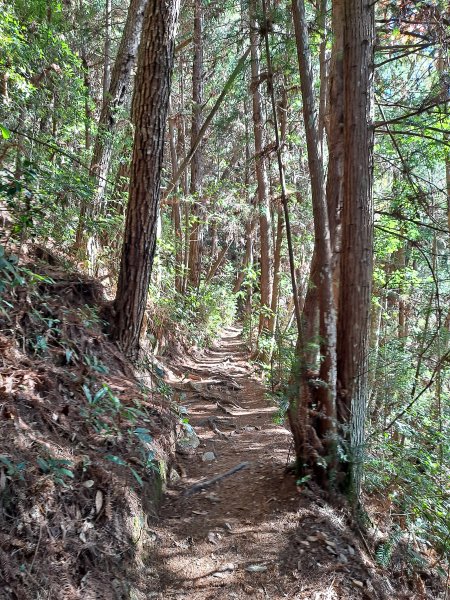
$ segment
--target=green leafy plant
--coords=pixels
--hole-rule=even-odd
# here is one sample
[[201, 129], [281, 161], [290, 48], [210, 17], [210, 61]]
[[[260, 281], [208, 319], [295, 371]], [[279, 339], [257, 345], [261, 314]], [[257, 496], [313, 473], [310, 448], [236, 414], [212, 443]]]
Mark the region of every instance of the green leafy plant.
[[72, 461], [65, 459], [60, 459], [49, 456], [44, 457], [38, 457], [37, 462], [40, 469], [43, 473], [51, 476], [56, 483], [66, 486], [65, 478], [73, 479], [74, 475], [73, 470], [68, 467], [72, 467]]

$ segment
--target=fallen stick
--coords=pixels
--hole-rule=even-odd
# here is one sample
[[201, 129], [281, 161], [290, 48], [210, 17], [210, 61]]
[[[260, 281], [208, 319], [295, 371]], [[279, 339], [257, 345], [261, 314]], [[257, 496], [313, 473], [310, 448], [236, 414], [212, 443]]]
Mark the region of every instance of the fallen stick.
[[230, 439], [229, 438], [229, 436], [219, 430], [215, 423], [213, 418], [209, 418], [208, 421], [209, 424], [214, 433], [215, 433], [220, 436], [226, 440]]
[[210, 486], [221, 480], [226, 478], [243, 469], [249, 466], [250, 462], [243, 462], [222, 474], [216, 476], [209, 480], [204, 481], [194, 485], [186, 490], [183, 495], [186, 496], [190, 496], [200, 491], [205, 488]]

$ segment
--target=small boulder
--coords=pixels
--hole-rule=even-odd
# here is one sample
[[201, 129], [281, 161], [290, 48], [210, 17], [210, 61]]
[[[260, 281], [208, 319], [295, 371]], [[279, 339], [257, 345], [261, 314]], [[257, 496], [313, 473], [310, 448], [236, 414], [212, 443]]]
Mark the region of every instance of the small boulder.
[[192, 426], [186, 424], [183, 429], [184, 429], [182, 436], [177, 441], [176, 449], [180, 454], [191, 455], [195, 453], [195, 449], [200, 445], [200, 440], [194, 430]]
[[214, 452], [205, 452], [202, 456], [202, 460], [205, 462], [210, 462], [215, 460], [216, 458]]

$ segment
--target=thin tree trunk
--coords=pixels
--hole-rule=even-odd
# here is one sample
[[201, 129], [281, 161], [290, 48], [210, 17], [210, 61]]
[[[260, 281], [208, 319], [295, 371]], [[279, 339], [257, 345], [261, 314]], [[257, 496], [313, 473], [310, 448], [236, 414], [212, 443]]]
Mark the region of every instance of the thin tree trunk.
[[121, 265], [114, 308], [112, 335], [129, 357], [134, 358], [138, 357], [140, 336], [145, 312], [150, 278], [155, 250], [165, 132], [169, 101], [175, 37], [180, 4], [180, 0], [149, 0], [146, 8], [140, 46], [132, 111], [135, 128], [129, 199], [122, 252]]
[[268, 182], [265, 161], [263, 156], [264, 142], [264, 127], [262, 113], [262, 98], [260, 88], [260, 81], [261, 73], [260, 68], [258, 22], [256, 0], [249, 0], [250, 22], [251, 64], [251, 84], [253, 111], [254, 146], [255, 152], [255, 170], [257, 185], [257, 192], [259, 208], [260, 254], [260, 288], [261, 308], [259, 326], [259, 333], [268, 326], [268, 316], [271, 304], [271, 281], [270, 270], [271, 266], [270, 251], [270, 237], [271, 223], [268, 192]]
[[93, 198], [82, 206], [77, 233], [77, 246], [81, 248], [88, 242], [85, 233], [86, 216], [94, 217], [100, 213], [105, 191], [112, 156], [113, 144], [117, 113], [124, 104], [130, 92], [130, 84], [136, 61], [144, 14], [148, 0], [131, 0], [118, 52], [111, 75], [111, 80], [105, 102], [103, 103], [98, 126], [90, 168], [90, 173], [95, 183]]
[[343, 40], [344, 6], [343, 0], [333, 0], [332, 11], [333, 44], [331, 55], [331, 62], [328, 89], [329, 98], [328, 102], [329, 112], [327, 123], [328, 152], [329, 156], [326, 192], [329, 220], [332, 255], [333, 280], [336, 305], [338, 304], [339, 277], [340, 269], [339, 261], [340, 253], [341, 223], [343, 186], [343, 123], [344, 119], [343, 98]]
[[219, 253], [217, 258], [213, 264], [212, 264], [210, 269], [205, 279], [205, 284], [209, 284], [215, 275], [222, 264], [226, 254], [232, 242], [230, 242], [224, 246]]
[[[202, 189], [202, 178], [203, 160], [200, 146], [191, 161], [191, 170], [190, 193], [193, 200], [190, 218], [191, 224], [189, 241], [188, 282], [193, 287], [197, 287], [200, 279], [200, 262], [201, 258], [200, 249], [202, 232], [201, 221], [202, 209], [200, 199]], [[203, 94], [203, 13], [202, 0], [195, 0], [194, 9], [194, 55], [192, 77], [192, 98], [193, 102], [191, 132], [191, 147], [193, 146], [201, 130]]]
[[318, 25], [320, 29], [322, 38], [319, 49], [320, 83], [319, 109], [318, 114], [319, 140], [321, 153], [323, 154], [323, 139], [325, 127], [325, 118], [327, 107], [328, 80], [329, 81], [327, 65], [327, 21], [326, 17], [328, 0], [320, 0], [318, 8]]
[[[182, 251], [183, 245], [183, 239], [181, 223], [181, 211], [178, 193], [176, 189], [172, 201], [172, 218], [174, 230], [175, 262], [174, 266], [175, 276], [175, 288], [177, 292], [182, 292], [182, 287], [183, 253]], [[169, 141], [172, 169], [172, 173], [175, 173], [178, 167], [177, 146], [175, 137], [174, 117], [169, 117]]]
[[[317, 471], [317, 455], [328, 456], [328, 465], [332, 470], [335, 466], [336, 422], [335, 400], [336, 388], [336, 314], [333, 294], [331, 245], [328, 212], [324, 187], [323, 161], [320, 151], [319, 132], [314, 97], [312, 70], [304, 0], [293, 0], [292, 4], [303, 104], [303, 110], [311, 185], [315, 236], [313, 268], [311, 282], [318, 287], [320, 347], [321, 358], [319, 376], [322, 383], [317, 392], [318, 413], [323, 413], [316, 430], [321, 438], [320, 442], [314, 438], [314, 433], [310, 428], [306, 432], [310, 439], [299, 439], [295, 441], [299, 462], [313, 463]], [[310, 340], [302, 339], [298, 345], [300, 366], [299, 397], [291, 405], [291, 421], [297, 421], [294, 430], [294, 439], [297, 432], [305, 435], [305, 425], [297, 423], [300, 419], [304, 419], [309, 409], [303, 405], [309, 401], [308, 381], [305, 374], [307, 366], [303, 354]], [[308, 305], [311, 296], [305, 300], [304, 315], [314, 308]], [[317, 268], [317, 279], [314, 273]]]
[[112, 4], [111, 0], [106, 0], [105, 7], [105, 34], [104, 57], [103, 84], [103, 104], [107, 103], [111, 79], [111, 70], [110, 66], [111, 54], [111, 32]]
[[248, 267], [252, 264], [253, 260], [253, 232], [256, 225], [256, 220], [252, 216], [246, 224], [245, 228], [246, 236], [246, 249], [244, 258], [241, 269], [236, 279], [233, 289], [233, 293], [235, 294], [239, 292], [244, 281], [246, 275], [246, 271]]
[[360, 494], [365, 436], [365, 422], [368, 388], [368, 341], [372, 275], [373, 249], [372, 165], [373, 143], [373, 130], [371, 124], [374, 27], [374, 5], [372, 0], [346, 0], [344, 11], [344, 166], [343, 215], [338, 332], [338, 343], [339, 419], [346, 427], [350, 426], [351, 461], [350, 465], [352, 490], [357, 501]]
[[274, 252], [273, 275], [273, 279], [271, 299], [271, 312], [268, 325], [270, 334], [273, 336], [275, 332], [278, 309], [279, 294], [280, 290], [281, 270], [281, 255], [284, 227], [284, 220], [282, 207], [279, 207], [277, 211], [277, 228]]

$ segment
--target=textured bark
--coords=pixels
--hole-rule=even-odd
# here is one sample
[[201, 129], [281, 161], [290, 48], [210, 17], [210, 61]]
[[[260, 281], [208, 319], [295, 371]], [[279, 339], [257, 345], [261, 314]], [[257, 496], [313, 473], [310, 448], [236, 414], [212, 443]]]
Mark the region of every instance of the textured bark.
[[249, 4], [250, 18], [251, 69], [251, 82], [255, 160], [255, 170], [259, 211], [260, 249], [260, 285], [261, 313], [259, 327], [260, 332], [269, 325], [267, 315], [271, 305], [271, 278], [270, 273], [271, 267], [270, 252], [271, 254], [270, 239], [271, 222], [268, 193], [268, 182], [265, 161], [263, 156], [264, 142], [264, 128], [262, 112], [262, 98], [260, 88], [260, 79], [261, 75], [260, 66], [258, 23], [257, 19], [256, 0], [250, 0]]
[[256, 225], [256, 219], [252, 217], [246, 224], [245, 231], [246, 229], [246, 249], [244, 258], [241, 270], [238, 275], [235, 282], [233, 289], [233, 293], [238, 293], [240, 290], [245, 278], [247, 268], [253, 264], [253, 232]]
[[328, 92], [328, 84], [329, 80], [328, 73], [327, 48], [327, 21], [326, 17], [328, 0], [320, 0], [318, 7], [317, 23], [321, 33], [322, 39], [320, 44], [319, 53], [320, 81], [320, 91], [318, 117], [318, 131], [321, 153], [323, 153], [323, 139], [325, 127], [325, 117], [327, 108]]
[[105, 7], [105, 34], [104, 57], [103, 84], [103, 103], [107, 102], [107, 98], [110, 86], [111, 78], [110, 58], [111, 50], [111, 20], [112, 4], [111, 0], [106, 0]]
[[[175, 288], [177, 292], [182, 292], [183, 254], [183, 237], [181, 223], [181, 211], [178, 193], [178, 189], [175, 189], [175, 193], [172, 200], [172, 219], [174, 230], [175, 260], [174, 268], [175, 274]], [[175, 122], [175, 117], [169, 117], [169, 141], [172, 169], [172, 174], [176, 173], [178, 166], [178, 162], [176, 138], [174, 120]]]
[[284, 220], [282, 208], [280, 206], [277, 211], [277, 228], [274, 252], [273, 275], [273, 279], [271, 299], [271, 313], [268, 325], [269, 332], [273, 335], [275, 331], [277, 318], [281, 273], [281, 255], [284, 227]]
[[341, 270], [341, 279], [339, 301], [338, 340], [339, 419], [345, 426], [350, 425], [351, 465], [352, 484], [355, 497], [359, 496], [361, 480], [364, 438], [364, 426], [368, 389], [368, 339], [371, 296], [373, 244], [372, 167], [373, 141], [372, 113], [372, 80], [374, 27], [373, 2], [369, 0], [346, 0], [344, 15], [344, 171]]
[[[313, 262], [310, 281], [313, 286], [317, 286], [319, 313], [320, 350], [321, 358], [319, 376], [321, 383], [316, 394], [319, 413], [324, 413], [316, 429], [321, 438], [321, 447], [318, 440], [315, 444], [314, 432], [308, 427], [307, 406], [300, 406], [309, 400], [305, 358], [308, 345], [315, 340], [300, 339], [297, 348], [299, 352], [299, 397], [291, 402], [290, 413], [291, 426], [295, 420], [294, 435], [301, 434], [301, 439], [295, 441], [296, 450], [301, 451], [297, 458], [300, 464], [310, 463], [315, 464], [319, 455], [326, 456], [330, 467], [334, 467], [334, 453], [336, 422], [335, 405], [336, 383], [336, 314], [333, 295], [331, 246], [328, 211], [324, 187], [323, 161], [320, 151], [320, 140], [314, 96], [312, 70], [304, 0], [293, 0], [292, 4], [303, 104], [303, 110], [311, 185], [315, 237]], [[306, 297], [303, 317], [316, 308], [309, 302], [315, 302], [312, 293]], [[307, 418], [305, 422], [300, 425], [299, 420]]]
[[[202, 153], [200, 147], [191, 159], [191, 170], [190, 193], [193, 199], [191, 211], [191, 225], [189, 241], [188, 281], [191, 286], [197, 287], [200, 279], [200, 265], [201, 255], [200, 250], [202, 231], [200, 222], [201, 216], [201, 210], [200, 199], [202, 183]], [[194, 55], [192, 75], [192, 102], [193, 100], [191, 131], [191, 146], [192, 148], [201, 130], [202, 120], [203, 82], [203, 13], [202, 0], [195, 0], [194, 11], [194, 33], [193, 37], [194, 49]]]
[[103, 103], [98, 125], [98, 133], [96, 137], [90, 168], [90, 174], [95, 183], [94, 195], [89, 205], [83, 204], [77, 234], [77, 244], [80, 248], [83, 244], [86, 215], [95, 216], [100, 212], [106, 188], [107, 179], [112, 156], [113, 144], [113, 136], [116, 126], [116, 115], [125, 102], [130, 92], [132, 75], [135, 68], [145, 9], [147, 4], [148, 0], [131, 0], [127, 15], [126, 23], [122, 34], [121, 41], [113, 68], [108, 92]]
[[326, 190], [331, 242], [334, 291], [336, 305], [338, 301], [339, 277], [340, 268], [339, 264], [340, 250], [341, 222], [343, 186], [343, 122], [344, 118], [343, 97], [343, 44], [344, 4], [343, 0], [333, 0], [332, 12], [333, 41], [328, 89], [329, 97], [328, 101], [329, 111], [327, 121], [328, 154], [329, 154]]
[[205, 279], [205, 283], [208, 285], [216, 274], [222, 264], [228, 250], [231, 244], [231, 241], [222, 248], [213, 264], [211, 266]]
[[112, 334], [129, 357], [136, 358], [138, 354], [140, 334], [145, 312], [150, 277], [154, 258], [159, 205], [165, 129], [168, 109], [176, 27], [179, 10], [179, 0], [149, 0], [145, 13], [142, 36], [139, 52], [135, 91], [132, 110], [135, 130], [129, 197], [116, 299], [114, 303], [115, 312]]

